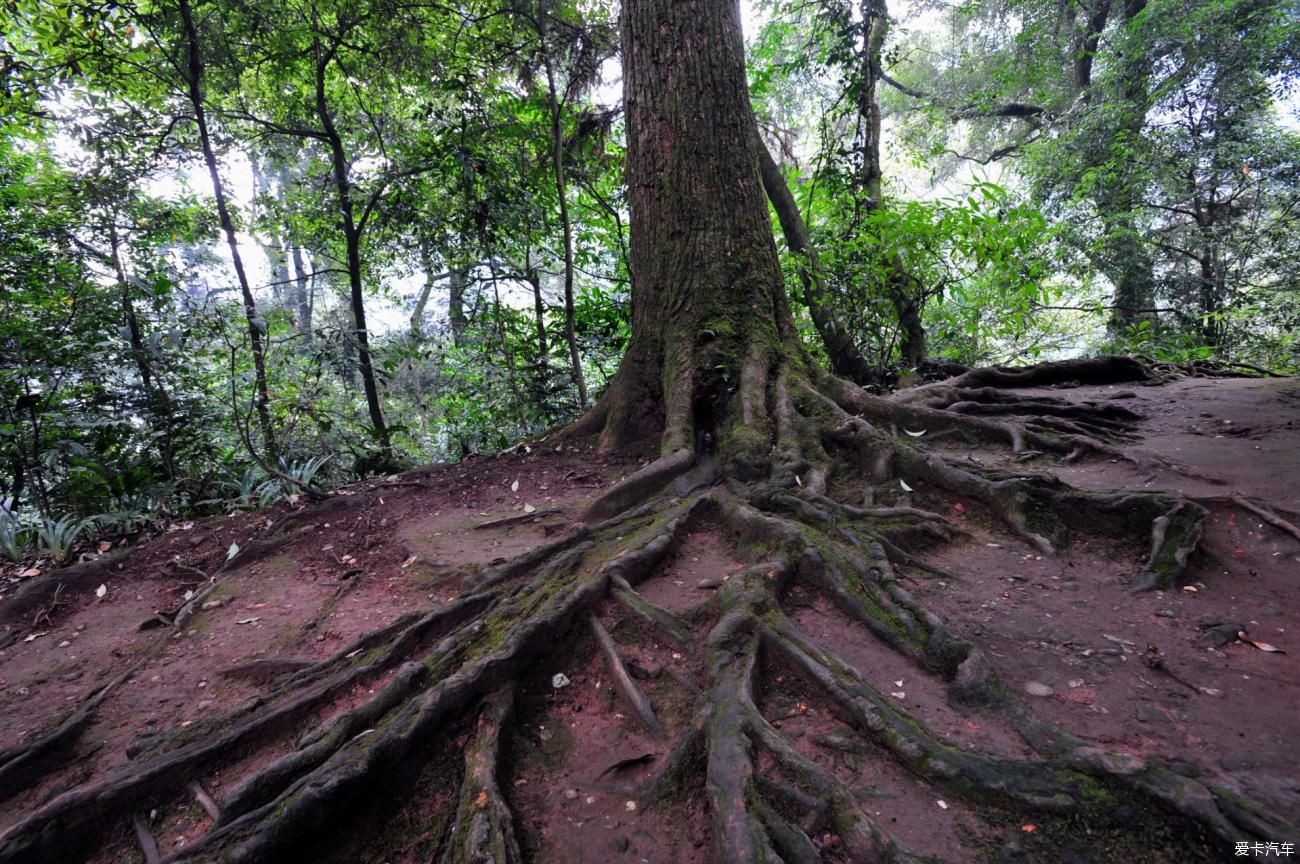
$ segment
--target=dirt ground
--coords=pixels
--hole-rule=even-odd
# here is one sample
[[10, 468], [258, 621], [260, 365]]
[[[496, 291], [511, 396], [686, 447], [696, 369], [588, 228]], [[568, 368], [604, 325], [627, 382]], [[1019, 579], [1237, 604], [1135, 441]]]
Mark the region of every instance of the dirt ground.
[[[971, 534], [963, 541], [911, 550], [945, 575], [905, 567], [906, 587], [961, 636], [983, 647], [1005, 681], [1019, 688], [1048, 719], [1106, 750], [1171, 760], [1185, 772], [1245, 793], [1300, 823], [1300, 747], [1295, 746], [1300, 690], [1300, 542], [1233, 501], [1240, 495], [1295, 523], [1300, 512], [1300, 380], [1188, 379], [1157, 387], [1124, 385], [1051, 389], [1050, 394], [1075, 400], [1118, 400], [1144, 417], [1130, 453], [1155, 466], [1094, 459], [1071, 464], [1029, 463], [1082, 488], [1165, 488], [1193, 496], [1212, 512], [1205, 536], [1182, 590], [1133, 595], [1130, 585], [1146, 550], [1136, 543], [1105, 539], [1105, 526], [1078, 526], [1077, 538], [1059, 557], [1044, 557], [1012, 536], [972, 502], [914, 490], [916, 504], [943, 512]], [[99, 687], [139, 661], [129, 680], [109, 693], [67, 767], [0, 804], [0, 833], [44, 800], [126, 762], [149, 734], [246, 704], [307, 661], [321, 660], [397, 617], [455, 601], [466, 565], [491, 566], [567, 532], [587, 501], [638, 466], [637, 459], [601, 459], [588, 449], [566, 445], [437, 466], [344, 490], [359, 501], [307, 519], [288, 544], [222, 577], [185, 630], [150, 627], [207, 584], [235, 545], [246, 547], [288, 513], [288, 507], [163, 526], [102, 580], [103, 591], [68, 592], [0, 636], [0, 752], [52, 727]], [[709, 856], [709, 822], [702, 785], [674, 811], [638, 809], [634, 792], [671, 746], [646, 735], [615, 691], [589, 631], [540, 657], [521, 696], [509, 746], [510, 775], [502, 778], [529, 857], [546, 862], [704, 862]], [[764, 668], [763, 714], [795, 740], [798, 750], [862, 793], [902, 842], [945, 861], [978, 860], [1002, 830], [841, 734], [831, 712], [780, 667]], [[1030, 754], [1026, 744], [1000, 719], [949, 705], [946, 686], [839, 613], [823, 597], [796, 585], [784, 601], [809, 639], [833, 647], [869, 681], [950, 741], [1012, 758]], [[459, 766], [435, 760], [420, 768], [411, 794], [370, 814], [376, 831], [321, 852], [324, 861], [433, 861], [454, 809]], [[655, 704], [670, 742], [691, 723], [688, 694], [698, 687], [702, 647], [658, 644], [611, 604], [598, 617]], [[689, 614], [725, 576], [744, 566], [744, 552], [700, 527], [669, 565], [638, 589], [661, 607]], [[292, 747], [299, 735], [385, 684], [382, 676], [313, 713], [309, 721], [195, 779], [204, 796], [220, 801], [246, 774]], [[184, 847], [212, 823], [196, 796], [160, 802], [141, 814], [164, 855]], [[144, 861], [127, 820], [94, 860]], [[1228, 623], [1271, 652], [1246, 641], [1211, 644], [1206, 626]], [[0, 606], [24, 578], [12, 567], [0, 574]], [[825, 861], [839, 860], [830, 836], [821, 847]], [[480, 527], [502, 517], [526, 517], [500, 527]], [[972, 461], [996, 457], [948, 448]]]

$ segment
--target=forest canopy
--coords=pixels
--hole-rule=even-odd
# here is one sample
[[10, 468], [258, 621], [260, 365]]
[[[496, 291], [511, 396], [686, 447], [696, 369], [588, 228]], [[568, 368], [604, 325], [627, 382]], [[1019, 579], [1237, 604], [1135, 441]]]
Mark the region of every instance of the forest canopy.
[[[257, 508], [398, 467], [493, 450], [575, 418], [606, 391], [633, 329], [617, 7], [602, 1], [521, 3], [107, 2], [12, 0], [0, 13], [0, 556], [68, 555], [91, 528], [128, 532], [170, 515]], [[908, 6], [783, 1], [746, 5], [748, 80], [764, 146], [759, 152], [796, 328], [805, 349], [840, 375], [881, 390], [958, 367], [1119, 353], [1294, 371], [1300, 151], [1296, 114], [1296, 20], [1278, 0], [981, 1]]]

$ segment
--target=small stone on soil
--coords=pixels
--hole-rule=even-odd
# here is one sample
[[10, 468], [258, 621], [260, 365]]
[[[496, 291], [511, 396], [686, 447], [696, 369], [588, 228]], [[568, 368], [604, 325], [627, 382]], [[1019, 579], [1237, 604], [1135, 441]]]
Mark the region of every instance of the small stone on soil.
[[1221, 757], [1219, 761], [1220, 766], [1225, 770], [1230, 771], [1237, 771], [1250, 769], [1258, 766], [1258, 761], [1252, 754], [1244, 752], [1230, 752]]
[[1050, 686], [1036, 681], [1029, 681], [1024, 685], [1024, 689], [1027, 694], [1038, 697], [1047, 697], [1053, 695], [1054, 691]]

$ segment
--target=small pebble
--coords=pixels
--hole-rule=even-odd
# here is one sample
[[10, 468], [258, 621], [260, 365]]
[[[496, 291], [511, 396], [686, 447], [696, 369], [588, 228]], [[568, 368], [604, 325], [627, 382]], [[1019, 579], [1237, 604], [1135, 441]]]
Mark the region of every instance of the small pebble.
[[1054, 691], [1050, 686], [1036, 681], [1029, 681], [1024, 685], [1024, 689], [1027, 694], [1037, 697], [1047, 697], [1053, 695]]

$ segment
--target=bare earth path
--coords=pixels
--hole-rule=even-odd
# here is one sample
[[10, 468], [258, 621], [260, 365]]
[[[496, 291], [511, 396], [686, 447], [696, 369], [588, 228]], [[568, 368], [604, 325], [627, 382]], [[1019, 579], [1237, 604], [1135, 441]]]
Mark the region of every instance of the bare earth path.
[[[1064, 464], [1028, 459], [1081, 489], [1148, 488], [1183, 492], [1210, 510], [1205, 535], [1179, 590], [1132, 594], [1132, 582], [1148, 551], [1136, 542], [1107, 540], [1103, 525], [1053, 557], [1016, 538], [978, 502], [918, 483], [880, 504], [937, 511], [964, 532], [943, 543], [926, 536], [899, 542], [914, 564], [897, 568], [898, 585], [942, 620], [954, 636], [982, 648], [998, 679], [1039, 716], [1104, 752], [1167, 763], [1174, 773], [1251, 797], [1293, 824], [1300, 822], [1300, 751], [1294, 733], [1300, 696], [1300, 539], [1282, 527], [1300, 514], [1300, 381], [1186, 378], [1160, 387], [1121, 385], [1019, 391], [1123, 406], [1144, 417], [1126, 451], [1143, 463], [1158, 456], [1182, 471], [1096, 457]], [[316, 662], [370, 657], [376, 646], [356, 641], [379, 628], [408, 626], [415, 615], [456, 609], [522, 553], [576, 536], [578, 515], [600, 492], [639, 466], [565, 444], [415, 471], [390, 483], [368, 483], [312, 508], [175, 525], [83, 587], [7, 619], [0, 654], [0, 833], [64, 792], [150, 754], [151, 741], [263, 703]], [[710, 790], [697, 770], [665, 797], [648, 793], [694, 734], [717, 646], [705, 638], [719, 624], [711, 600], [761, 562], [766, 540], [698, 508], [682, 518], [675, 553], [641, 576], [634, 595], [650, 602], [650, 618], [611, 598], [569, 624], [555, 651], [537, 650], [519, 692], [441, 726], [438, 746], [390, 779], [396, 795], [362, 802], [345, 832], [322, 832], [323, 845], [299, 853], [306, 860], [417, 862], [451, 860], [449, 835], [470, 830], [461, 795], [479, 757], [502, 770], [486, 779], [482, 810], [507, 805], [525, 859], [552, 862], [702, 862], [711, 860]], [[925, 724], [942, 742], [1008, 760], [1027, 760], [1042, 746], [1010, 715], [954, 700], [950, 683], [847, 613], [822, 586], [791, 579], [771, 631], [797, 632], [802, 654], [773, 643], [754, 672], [758, 737], [771, 732], [753, 766], [765, 796], [785, 803], [764, 825], [801, 827], [779, 851], [786, 860], [857, 861], [851, 841], [828, 828], [827, 810], [858, 809], [918, 860], [1177, 861], [1177, 829], [1117, 796], [1100, 804], [1131, 832], [1093, 824], [1089, 814], [1042, 818], [1003, 802], [979, 805], [945, 791], [942, 776], [901, 766], [899, 757], [855, 734], [843, 709], [809, 678], [823, 651], [835, 653], [871, 690]], [[182, 792], [144, 797], [133, 814], [104, 814], [101, 841], [67, 860], [127, 861], [184, 854], [240, 796], [257, 796], [242, 784], [346, 716], [348, 740], [376, 733], [362, 709], [415, 672], [393, 662], [355, 679], [171, 784]], [[110, 682], [57, 768], [31, 777], [2, 758], [55, 728]], [[1005, 451], [938, 441], [933, 446], [953, 463], [1017, 465]], [[640, 691], [652, 708], [650, 724], [627, 694]], [[825, 786], [810, 796], [793, 766]], [[6, 579], [0, 611], [18, 587]], [[845, 501], [852, 490], [831, 488], [828, 496]], [[637, 687], [619, 686], [618, 667]]]

